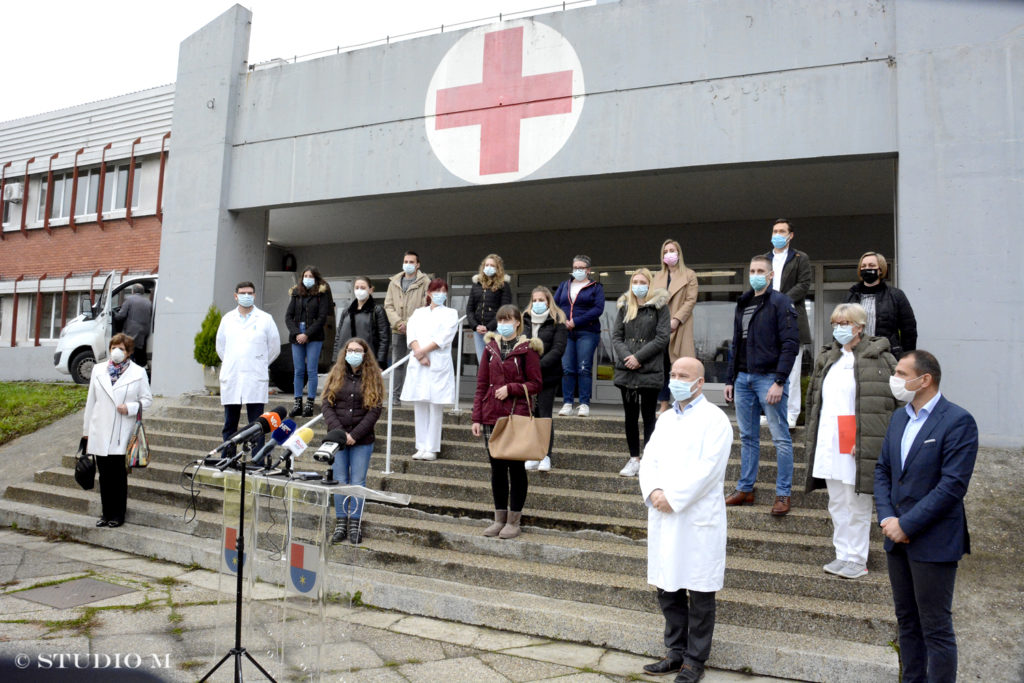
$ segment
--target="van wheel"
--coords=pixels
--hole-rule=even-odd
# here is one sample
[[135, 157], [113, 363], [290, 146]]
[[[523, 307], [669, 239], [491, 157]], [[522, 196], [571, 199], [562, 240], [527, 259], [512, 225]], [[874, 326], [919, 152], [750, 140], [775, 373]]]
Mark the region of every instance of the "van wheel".
[[92, 372], [95, 365], [95, 360], [91, 350], [86, 349], [78, 352], [73, 356], [69, 364], [70, 375], [76, 384], [89, 384]]

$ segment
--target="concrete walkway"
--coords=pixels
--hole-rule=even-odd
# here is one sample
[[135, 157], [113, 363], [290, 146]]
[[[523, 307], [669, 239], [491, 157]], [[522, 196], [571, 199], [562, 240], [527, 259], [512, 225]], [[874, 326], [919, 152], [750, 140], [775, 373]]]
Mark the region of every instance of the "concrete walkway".
[[[4, 681], [38, 681], [65, 662], [64, 680], [139, 680], [118, 675], [147, 673], [162, 681], [194, 681], [208, 671], [233, 643], [233, 581], [221, 581], [215, 573], [60, 539], [51, 539], [10, 530], [0, 531], [0, 670]], [[568, 683], [639, 680], [666, 680], [638, 675], [649, 659], [608, 649], [529, 637], [507, 632], [345, 604], [327, 606], [326, 643], [323, 681], [434, 681], [483, 683], [489, 681], [558, 681]], [[704, 681], [754, 683], [780, 680], [709, 670]], [[257, 583], [254, 599], [273, 611], [279, 603], [279, 588]], [[274, 655], [242, 638], [260, 663], [270, 664]], [[315, 615], [292, 613], [288, 617], [307, 628], [319, 621]], [[230, 661], [215, 673], [213, 681], [231, 680]], [[281, 680], [310, 680], [293, 666]], [[261, 680], [259, 673], [248, 664], [243, 670], [248, 680]]]

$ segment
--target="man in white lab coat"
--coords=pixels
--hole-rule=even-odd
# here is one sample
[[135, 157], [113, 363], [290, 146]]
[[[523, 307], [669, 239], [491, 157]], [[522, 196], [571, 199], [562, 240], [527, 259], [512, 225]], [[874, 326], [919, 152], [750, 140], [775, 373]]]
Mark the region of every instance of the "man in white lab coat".
[[661, 415], [641, 461], [639, 479], [642, 496], [649, 509], [648, 532], [648, 582], [657, 588], [658, 601], [666, 620], [665, 635], [666, 657], [643, 667], [646, 674], [662, 675], [679, 672], [674, 681], [691, 683], [701, 679], [711, 646], [715, 619], [715, 593], [723, 587], [726, 555], [726, 510], [723, 497], [724, 477], [733, 441], [733, 428], [726, 414], [702, 395], [704, 369], [701, 362], [693, 358], [681, 357], [672, 364], [669, 385], [674, 401], [672, 408]]
[[[248, 422], [254, 422], [263, 412], [268, 399], [269, 379], [268, 367], [280, 353], [280, 339], [276, 323], [269, 314], [257, 308], [254, 303], [255, 288], [252, 282], [241, 282], [236, 287], [234, 296], [238, 306], [223, 316], [217, 332], [216, 350], [222, 361], [220, 373], [221, 402], [224, 407], [225, 420], [222, 434], [225, 441], [237, 432], [242, 404], [245, 404]], [[262, 447], [263, 439], [262, 434], [257, 440]]]

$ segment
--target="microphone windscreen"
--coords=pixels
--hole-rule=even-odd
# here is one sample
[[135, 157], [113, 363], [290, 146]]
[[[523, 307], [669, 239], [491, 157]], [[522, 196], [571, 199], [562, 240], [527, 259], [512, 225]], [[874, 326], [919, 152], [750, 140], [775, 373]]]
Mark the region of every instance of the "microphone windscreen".
[[287, 414], [288, 412], [286, 406], [278, 406], [273, 409], [269, 412], [275, 413], [279, 416], [281, 420], [287, 419]]
[[323, 438], [322, 442], [333, 442], [341, 444], [345, 444], [347, 437], [347, 433], [341, 429], [336, 429], [328, 432]]
[[309, 444], [312, 440], [314, 436], [313, 430], [307, 427], [304, 427], [299, 430], [297, 435], [305, 444]]

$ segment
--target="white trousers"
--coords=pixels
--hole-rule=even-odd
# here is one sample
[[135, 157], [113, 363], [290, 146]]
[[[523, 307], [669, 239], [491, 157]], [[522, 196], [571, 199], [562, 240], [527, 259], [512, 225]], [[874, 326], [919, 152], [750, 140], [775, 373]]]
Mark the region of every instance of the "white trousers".
[[801, 410], [801, 397], [802, 391], [800, 379], [801, 379], [801, 370], [803, 346], [801, 345], [789, 377], [789, 388], [787, 412], [787, 417], [790, 424], [795, 424]]
[[441, 447], [441, 437], [443, 414], [443, 405], [424, 401], [414, 401], [415, 438], [417, 450], [423, 450], [439, 454]]
[[855, 486], [831, 479], [826, 479], [829, 500], [828, 509], [834, 525], [833, 540], [836, 551], [836, 559], [855, 562], [863, 565], [867, 563], [873, 502], [873, 495], [855, 493]]

